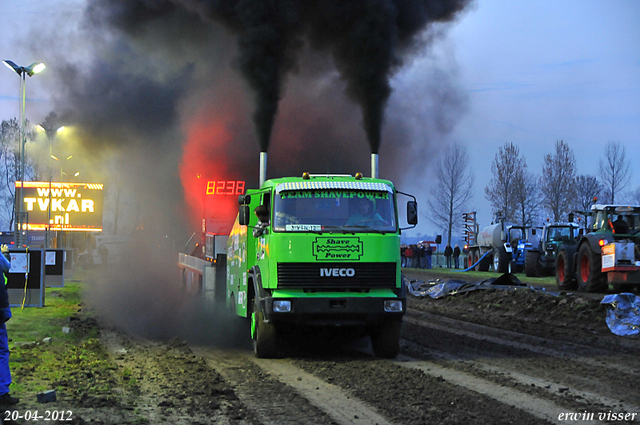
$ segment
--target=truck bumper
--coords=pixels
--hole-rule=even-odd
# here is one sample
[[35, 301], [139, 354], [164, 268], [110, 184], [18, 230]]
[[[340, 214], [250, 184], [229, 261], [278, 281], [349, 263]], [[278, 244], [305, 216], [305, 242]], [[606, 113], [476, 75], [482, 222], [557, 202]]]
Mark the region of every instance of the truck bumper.
[[[328, 325], [355, 326], [376, 324], [390, 319], [400, 321], [406, 310], [406, 298], [365, 297], [361, 298], [340, 297], [312, 298], [277, 298], [267, 297], [261, 300], [261, 305], [266, 319], [270, 322], [293, 322], [297, 324], [316, 325]], [[291, 301], [291, 311], [284, 312], [274, 311], [273, 301]], [[385, 311], [385, 303], [393, 302], [396, 311]], [[396, 303], [401, 301], [401, 307]]]

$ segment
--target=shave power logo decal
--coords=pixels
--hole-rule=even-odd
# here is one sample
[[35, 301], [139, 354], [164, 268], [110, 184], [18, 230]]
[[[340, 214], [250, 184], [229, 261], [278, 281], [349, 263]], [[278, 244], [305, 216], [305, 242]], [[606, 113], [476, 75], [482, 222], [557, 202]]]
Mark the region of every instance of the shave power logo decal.
[[313, 245], [313, 254], [318, 261], [358, 261], [363, 254], [363, 244], [359, 237], [317, 237]]

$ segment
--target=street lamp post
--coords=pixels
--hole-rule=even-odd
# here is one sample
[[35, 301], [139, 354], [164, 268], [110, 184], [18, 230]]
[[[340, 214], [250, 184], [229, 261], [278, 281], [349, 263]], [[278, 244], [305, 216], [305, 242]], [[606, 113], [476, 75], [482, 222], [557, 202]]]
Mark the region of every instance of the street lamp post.
[[25, 136], [25, 115], [26, 93], [26, 76], [32, 76], [40, 72], [46, 68], [45, 64], [40, 62], [33, 63], [27, 67], [20, 66], [9, 60], [3, 60], [4, 64], [18, 74], [21, 79], [21, 91], [20, 111], [21, 115], [20, 119], [21, 123], [20, 138], [20, 170], [19, 174], [20, 180], [20, 187], [19, 196], [16, 192], [16, 203], [18, 207], [16, 211], [15, 239], [16, 245], [20, 247], [25, 244], [23, 233], [24, 227], [22, 224], [24, 220], [23, 213], [23, 188], [24, 182], [25, 160], [26, 137]]
[[60, 126], [59, 128], [55, 129], [50, 126], [45, 127], [44, 123], [36, 126], [41, 130], [44, 131], [47, 137], [49, 146], [49, 192], [48, 196], [49, 200], [48, 205], [48, 214], [46, 232], [45, 248], [51, 248], [50, 240], [51, 236], [50, 230], [51, 224], [51, 206], [52, 196], [51, 192], [52, 186], [52, 152], [52, 142], [55, 134], [60, 132], [64, 130], [65, 126]]
[[[63, 171], [65, 167], [62, 161], [68, 161], [73, 158], [73, 155], [69, 155], [67, 158], [62, 160], [57, 157], [56, 156], [51, 154], [50, 158], [60, 163], [60, 182], [64, 182], [64, 175], [70, 175]], [[80, 171], [76, 171], [73, 175], [73, 177], [76, 177], [80, 175]], [[69, 181], [71, 181], [70, 178], [69, 176]], [[67, 170], [69, 169], [67, 166]]]

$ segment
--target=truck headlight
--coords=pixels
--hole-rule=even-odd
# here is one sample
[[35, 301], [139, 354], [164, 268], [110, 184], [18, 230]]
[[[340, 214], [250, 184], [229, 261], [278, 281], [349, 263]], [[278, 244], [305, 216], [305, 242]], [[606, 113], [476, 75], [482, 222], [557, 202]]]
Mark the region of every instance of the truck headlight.
[[402, 312], [403, 310], [403, 304], [401, 300], [385, 300], [384, 303], [384, 311], [387, 312]]
[[291, 310], [291, 301], [287, 300], [275, 300], [273, 301], [273, 305], [272, 307], [274, 312], [280, 313], [284, 313], [292, 311]]

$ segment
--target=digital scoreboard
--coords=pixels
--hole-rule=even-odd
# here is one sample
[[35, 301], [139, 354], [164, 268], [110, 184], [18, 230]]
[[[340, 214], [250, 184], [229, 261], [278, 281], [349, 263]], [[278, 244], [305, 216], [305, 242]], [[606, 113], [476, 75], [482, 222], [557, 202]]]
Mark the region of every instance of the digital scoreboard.
[[238, 213], [238, 195], [244, 195], [246, 187], [245, 181], [231, 180], [207, 180], [206, 183], [205, 193], [202, 200], [203, 206], [202, 214], [203, 220], [203, 232], [214, 234], [229, 234], [234, 221]]
[[208, 181], [206, 188], [206, 195], [240, 195], [244, 194], [245, 186], [245, 181], [235, 181]]

